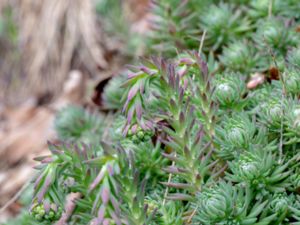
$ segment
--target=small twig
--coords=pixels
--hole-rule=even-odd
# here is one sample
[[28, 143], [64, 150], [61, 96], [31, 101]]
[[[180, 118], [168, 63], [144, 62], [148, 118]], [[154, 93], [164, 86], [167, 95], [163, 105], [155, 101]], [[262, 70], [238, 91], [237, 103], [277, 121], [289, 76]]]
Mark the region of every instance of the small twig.
[[200, 54], [201, 54], [204, 42], [206, 34], [206, 30], [205, 29], [202, 35], [200, 44], [198, 52], [200, 56]]
[[272, 16], [273, 0], [269, 0], [268, 14], [268, 17], [271, 18]]
[[3, 207], [0, 208], [0, 214], [2, 213], [11, 205], [20, 197], [23, 192], [30, 184], [30, 182], [26, 182], [28, 183], [25, 183], [19, 191], [7, 202], [6, 203]]
[[[281, 102], [280, 104], [281, 106], [281, 121], [280, 134], [279, 151], [279, 163], [281, 163], [283, 154], [283, 116], [284, 116], [283, 104], [286, 91], [285, 81], [284, 80], [281, 73], [280, 73], [278, 65], [276, 59], [275, 55], [272, 50], [267, 43], [264, 37], [264, 41], [268, 49], [274, 63], [276, 68], [277, 69], [279, 74], [279, 78], [282, 84]], [[273, 0], [269, 0], [271, 1]]]
[[284, 84], [283, 86], [281, 96], [281, 120], [280, 135], [279, 151], [280, 156], [279, 154], [279, 162], [280, 164], [282, 160], [283, 150], [283, 122], [284, 112], [283, 108], [284, 96], [285, 93], [284, 88]]
[[197, 210], [199, 206], [198, 204], [195, 209], [193, 211], [189, 218], [188, 217], [187, 223], [190, 223]]
[[[162, 203], [163, 207], [165, 204], [169, 189], [169, 187], [167, 186], [164, 194], [164, 198]], [[170, 172], [168, 179], [168, 185], [170, 183], [172, 178], [172, 174]], [[172, 166], [175, 166], [175, 161], [173, 161], [172, 164]], [[176, 157], [176, 152], [174, 156]]]

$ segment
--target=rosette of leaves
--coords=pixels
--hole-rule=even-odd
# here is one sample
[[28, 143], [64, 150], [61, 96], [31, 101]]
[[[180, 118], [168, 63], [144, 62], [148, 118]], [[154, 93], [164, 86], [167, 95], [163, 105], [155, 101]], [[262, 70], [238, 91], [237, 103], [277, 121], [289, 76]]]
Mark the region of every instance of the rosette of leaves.
[[300, 132], [300, 105], [298, 100], [290, 100], [287, 104], [286, 109], [287, 111], [285, 115], [284, 122], [284, 123], [286, 130], [283, 135], [284, 135], [285, 144], [287, 145], [290, 144], [294, 144], [299, 142]]
[[115, 76], [111, 79], [109, 81], [105, 87], [104, 88], [102, 98], [102, 103], [105, 109], [116, 110], [121, 109], [123, 104], [122, 99], [123, 96], [125, 91], [125, 88], [122, 87], [122, 84], [126, 81], [126, 77], [125, 74], [121, 74], [117, 76]]
[[290, 191], [298, 193], [300, 192], [300, 178], [299, 169], [296, 167], [293, 172], [289, 178], [289, 183], [290, 181], [291, 185], [289, 188], [289, 192]]
[[290, 217], [294, 219], [292, 220], [290, 220], [294, 222], [290, 222], [290, 224], [295, 225], [299, 225], [300, 221], [300, 200], [299, 195], [295, 195], [295, 199], [296, 199], [293, 205], [289, 207], [289, 208], [291, 212]]
[[254, 21], [259, 19], [262, 18], [266, 18], [271, 15], [276, 16], [282, 14], [284, 10], [287, 6], [286, 1], [276, 0], [251, 0], [250, 5], [250, 9], [248, 13], [249, 15]]
[[288, 63], [290, 63], [292, 67], [293, 66], [296, 67], [298, 70], [300, 67], [300, 47], [296, 47], [298, 48], [294, 48], [288, 52], [287, 57]]
[[234, 186], [230, 183], [226, 183], [221, 181], [218, 185], [213, 185], [215, 186], [205, 188], [204, 190], [198, 193], [197, 197], [197, 201], [194, 206], [196, 213], [194, 217], [194, 222], [198, 224], [210, 225], [213, 224], [232, 224], [247, 225], [264, 224], [268, 224], [274, 219], [275, 215], [267, 216], [261, 216], [268, 201], [257, 201], [252, 205], [253, 196], [250, 189], [248, 187], [244, 188]]
[[255, 112], [259, 114], [262, 107], [261, 106], [263, 103], [268, 101], [270, 97], [270, 93], [272, 93], [272, 95], [277, 97], [280, 98], [281, 94], [281, 90], [276, 87], [276, 86], [268, 84], [265, 84], [260, 87], [248, 92], [247, 96], [248, 102], [248, 103], [246, 106], [247, 110]]
[[287, 69], [283, 74], [283, 79], [285, 91], [289, 94], [290, 94], [294, 96], [299, 96], [300, 92], [300, 70], [298, 69]]
[[259, 122], [265, 125], [269, 130], [270, 131], [274, 133], [278, 133], [280, 131], [282, 124], [283, 117], [285, 114], [286, 104], [287, 104], [285, 99], [284, 98], [282, 102], [282, 92], [281, 94], [279, 90], [276, 94], [276, 89], [271, 96], [258, 106], [259, 111], [258, 112]]
[[249, 116], [245, 113], [236, 113], [231, 117], [225, 116], [222, 123], [216, 127], [216, 143], [218, 146], [217, 151], [219, 156], [225, 159], [232, 159], [239, 155], [242, 152], [249, 149], [252, 143], [257, 143], [261, 138], [264, 134], [262, 129], [257, 135], [257, 130], [254, 122], [250, 120]]
[[257, 52], [256, 48], [253, 43], [246, 41], [236, 41], [231, 43], [227, 46], [223, 48], [222, 55], [218, 58], [220, 58], [220, 62], [224, 65], [226, 70], [229, 70], [234, 72], [238, 72], [244, 75], [245, 76], [249, 76], [252, 72], [264, 70], [266, 65], [260, 56]]
[[269, 208], [272, 214], [277, 214], [277, 216], [276, 223], [279, 224], [284, 222], [285, 223], [289, 222], [294, 221], [294, 220], [290, 218], [292, 213], [291, 208], [294, 204], [296, 199], [294, 195], [292, 194], [289, 195], [285, 192], [280, 192], [273, 195], [272, 195], [270, 199]]
[[232, 162], [228, 162], [231, 173], [227, 173], [226, 178], [231, 181], [243, 185], [249, 185], [258, 194], [257, 198], [265, 196], [269, 193], [280, 192], [284, 192], [289, 185], [288, 178], [292, 171], [288, 169], [289, 162], [282, 162], [278, 163], [277, 157], [269, 151], [259, 150], [243, 153], [239, 158]]
[[261, 53], [265, 53], [266, 56], [270, 58], [270, 54], [268, 50], [270, 50], [277, 56], [285, 56], [289, 48], [296, 47], [299, 42], [299, 34], [296, 33], [292, 27], [287, 27], [282, 20], [272, 18], [268, 20], [259, 22], [257, 31], [253, 38], [259, 48]]
[[[196, 48], [199, 44], [199, 40], [197, 40], [199, 36], [199, 29], [197, 29], [197, 7], [189, 7], [192, 5], [192, 1], [168, 0], [164, 0], [160, 1], [156, 0], [151, 0], [151, 10], [153, 17], [151, 23], [152, 32], [150, 34], [149, 39], [151, 48], [157, 52], [161, 52], [165, 55], [175, 55], [177, 50], [192, 49]], [[201, 1], [196, 4], [204, 4], [208, 1]]]
[[280, 3], [284, 5], [282, 9], [281, 7], [282, 12], [280, 14], [288, 18], [294, 19], [299, 21], [300, 15], [300, 6], [298, 1], [296, 0], [288, 0]]
[[[264, 127], [260, 127], [259, 129], [255, 129], [255, 124], [252, 125], [252, 127], [246, 127], [246, 123], [244, 124], [246, 131], [242, 133], [239, 126], [235, 127], [229, 128], [230, 129], [226, 137], [226, 129], [218, 127], [216, 129], [216, 152], [218, 156], [225, 160], [232, 160], [238, 158], [245, 152], [252, 151], [258, 148], [264, 149], [268, 151], [275, 151], [278, 147], [276, 141], [270, 141], [267, 135], [268, 133]], [[240, 138], [241, 143], [235, 141], [239, 140], [238, 138]], [[246, 140], [242, 138], [247, 137]], [[246, 116], [245, 119], [248, 120]], [[240, 132], [240, 134], [237, 133]]]
[[228, 73], [226, 74], [219, 74], [215, 76], [214, 84], [215, 90], [213, 94], [213, 99], [218, 102], [221, 108], [228, 109], [234, 109], [239, 110], [243, 108], [247, 102], [244, 96], [246, 92], [246, 86], [244, 81], [240, 75], [236, 74], [232, 74]]
[[251, 30], [251, 26], [248, 20], [242, 12], [241, 8], [235, 8], [233, 4], [221, 3], [217, 5], [213, 4], [209, 6], [207, 10], [200, 18], [200, 26], [203, 31], [208, 31], [205, 39], [205, 43], [206, 49], [219, 50], [221, 46], [230, 42], [240, 39], [245, 36], [246, 32]]
[[82, 108], [78, 106], [74, 106], [70, 105], [60, 110], [57, 114], [54, 123], [57, 134], [60, 139], [65, 141], [74, 142], [84, 142], [88, 144], [91, 143], [99, 143], [101, 139], [104, 124], [104, 120], [102, 116], [97, 113], [93, 113], [89, 112]]
[[132, 57], [136, 56], [139, 46], [143, 43], [141, 35], [139, 33], [131, 31], [131, 24], [130, 18], [127, 14], [126, 9], [126, 2], [124, 5], [124, 1], [120, 0], [111, 1], [109, 0], [96, 0], [95, 3], [95, 8], [97, 13], [100, 17], [101, 22], [105, 31], [108, 35], [110, 39], [111, 39], [118, 45], [123, 44], [117, 49], [127, 56]]

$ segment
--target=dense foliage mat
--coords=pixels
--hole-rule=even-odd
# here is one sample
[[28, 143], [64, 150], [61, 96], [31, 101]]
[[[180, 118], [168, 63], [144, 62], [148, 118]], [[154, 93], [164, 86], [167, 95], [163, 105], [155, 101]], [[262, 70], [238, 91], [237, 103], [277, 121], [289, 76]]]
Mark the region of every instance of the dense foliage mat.
[[231, 0], [225, 1], [193, 0], [187, 1], [164, 0], [151, 2], [150, 9], [153, 15], [151, 35], [145, 40], [149, 45], [148, 52], [153, 55], [129, 67], [127, 74], [112, 79], [104, 89], [103, 103], [115, 113], [109, 123], [105, 115], [72, 106], [66, 108], [57, 114], [55, 125], [61, 144], [48, 143], [51, 155], [39, 158], [38, 174], [34, 181], [34, 194], [30, 210], [31, 217], [40, 223], [54, 224], [69, 206], [64, 203], [69, 193], [79, 193], [79, 197], [74, 201], [75, 207], [69, 216], [69, 224], [166, 225], [197, 224], [209, 225], [220, 224], [234, 225], [300, 224], [300, 169], [299, 165], [300, 121], [300, 32], [300, 5], [298, 0]]

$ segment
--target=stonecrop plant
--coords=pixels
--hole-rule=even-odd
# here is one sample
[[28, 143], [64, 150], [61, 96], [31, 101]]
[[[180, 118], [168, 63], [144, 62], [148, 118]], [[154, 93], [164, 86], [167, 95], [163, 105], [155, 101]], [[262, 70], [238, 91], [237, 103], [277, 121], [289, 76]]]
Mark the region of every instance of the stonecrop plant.
[[[38, 157], [37, 176], [33, 180], [34, 192], [29, 212], [33, 221], [43, 224], [68, 224], [165, 225], [300, 225], [300, 101], [300, 19], [299, 0], [231, 0], [225, 1], [163, 0], [152, 1], [149, 10], [153, 15], [150, 35], [145, 37], [152, 55], [130, 65], [126, 74], [112, 78], [102, 93], [102, 101], [106, 108], [105, 112], [92, 112], [77, 106], [70, 106], [63, 109], [56, 115], [55, 126], [59, 142], [49, 144], [50, 155]], [[77, 197], [70, 203], [66, 198], [75, 193]], [[256, 83], [256, 76], [261, 79]]]

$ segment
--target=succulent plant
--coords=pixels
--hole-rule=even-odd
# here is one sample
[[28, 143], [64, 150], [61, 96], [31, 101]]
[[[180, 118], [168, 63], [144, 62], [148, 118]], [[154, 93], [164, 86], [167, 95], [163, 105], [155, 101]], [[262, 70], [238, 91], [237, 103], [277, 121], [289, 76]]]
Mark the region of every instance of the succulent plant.
[[257, 197], [266, 195], [270, 192], [284, 191], [289, 185], [287, 178], [291, 172], [288, 169], [288, 163], [277, 163], [273, 161], [272, 153], [265, 151], [259, 150], [255, 150], [257, 151], [243, 153], [237, 160], [229, 163], [229, 167], [232, 173], [226, 176], [228, 180], [238, 183], [242, 185], [250, 185], [252, 189], [257, 191], [259, 194]]
[[[151, 2], [150, 14], [155, 17], [150, 35], [144, 43], [150, 43], [147, 50], [155, 55], [170, 56], [174, 58], [151, 56], [132, 66], [123, 75], [114, 77], [103, 90], [102, 103], [110, 111], [108, 117], [111, 123], [106, 123], [102, 114], [91, 113], [79, 107], [69, 106], [58, 113], [55, 122], [56, 131], [62, 144], [49, 144], [50, 155], [38, 157], [37, 176], [33, 179], [34, 189], [30, 210], [32, 223], [26, 220], [25, 224], [54, 223], [69, 206], [66, 200], [69, 194], [77, 193], [81, 197], [72, 202], [74, 207], [68, 218], [70, 224], [163, 225], [204, 224], [245, 225], [300, 225], [300, 182], [299, 171], [300, 115], [299, 96], [300, 92], [299, 73], [299, 29], [297, 25], [299, 21], [298, 0], [261, 0], [196, 1], [163, 0]], [[107, 5], [117, 3], [105, 1]], [[255, 77], [261, 78], [258, 83]]]
[[176, 54], [176, 49], [189, 49], [197, 47], [198, 43], [197, 38], [199, 31], [196, 27], [197, 27], [196, 13], [190, 11], [189, 7], [190, 1], [169, 0], [157, 1], [152, 0], [151, 10], [154, 15], [151, 24], [152, 31], [149, 38], [151, 47], [153, 49], [156, 51], [160, 51], [166, 54]]
[[300, 68], [300, 47], [296, 48], [294, 48], [288, 52], [287, 57], [288, 61], [290, 64], [298, 69]]
[[281, 99], [282, 94], [281, 96], [280, 90], [274, 90], [274, 95], [268, 98], [265, 102], [261, 103], [259, 107], [260, 110], [258, 115], [259, 117], [260, 122], [266, 125], [271, 131], [277, 132], [281, 129], [282, 119], [285, 111], [286, 101], [282, 102]]
[[[266, 18], [271, 15], [270, 14], [270, 12], [272, 16], [276, 16], [282, 14], [284, 9], [286, 8], [286, 2], [278, 0], [271, 0], [273, 1], [265, 0], [252, 0], [250, 3], [250, 7], [249, 14], [253, 19], [257, 20], [261, 18]], [[271, 13], [270, 11], [271, 9]]]
[[235, 187], [230, 183], [220, 182], [219, 185], [214, 186], [205, 189], [197, 195], [197, 201], [194, 207], [196, 208], [196, 214], [194, 218], [194, 223], [208, 224], [233, 224], [235, 225], [266, 224], [270, 223], [274, 217], [272, 215], [268, 217], [258, 219], [257, 216], [263, 211], [265, 206], [267, 202], [257, 202], [252, 208], [252, 210], [249, 210], [250, 206], [249, 203], [251, 200], [251, 192], [247, 187], [245, 192], [242, 188]]
[[300, 92], [300, 70], [294, 69], [287, 69], [283, 74], [284, 85], [285, 89], [286, 92], [295, 96], [299, 96]]
[[244, 41], [234, 41], [236, 42], [229, 43], [228, 46], [224, 46], [222, 55], [220, 57], [220, 61], [224, 66], [226, 69], [235, 72], [239, 72], [245, 76], [249, 76], [252, 72], [263, 70], [265, 65], [264, 61], [260, 56], [257, 51], [253, 43]]
[[292, 191], [296, 191], [298, 193], [300, 190], [299, 191], [300, 185], [300, 176], [298, 172], [297, 173], [297, 169], [296, 172], [289, 177], [289, 181], [291, 184], [292, 185], [288, 188], [292, 190]]
[[87, 143], [87, 144], [101, 141], [101, 137], [103, 130], [103, 125], [104, 119], [97, 113], [91, 113], [78, 106], [72, 106], [70, 105], [60, 110], [57, 114], [54, 122], [55, 126], [55, 129], [57, 133], [59, 138], [66, 141], [77, 142], [82, 141]]
[[257, 32], [255, 36], [254, 35], [254, 40], [262, 51], [268, 53], [269, 55], [268, 50], [269, 50], [273, 51], [276, 56], [284, 55], [286, 54], [288, 49], [294, 47], [296, 47], [299, 42], [299, 35], [290, 27], [286, 27], [283, 21], [276, 19], [268, 19], [270, 20], [263, 21], [259, 23]]
[[214, 77], [216, 77], [214, 81], [215, 89], [213, 97], [218, 103], [223, 108], [242, 108], [244, 104], [245, 106], [245, 101], [244, 96], [246, 92], [246, 88], [245, 83], [242, 78], [242, 77], [237, 74], [232, 74], [228, 73], [230, 74], [219, 74]]
[[230, 117], [223, 117], [224, 121], [216, 127], [216, 136], [215, 138], [216, 150], [215, 150], [219, 157], [225, 160], [232, 160], [240, 158], [240, 155], [249, 152], [253, 151], [256, 149], [264, 149], [267, 151], [274, 151], [277, 147], [275, 142], [270, 140], [268, 136], [267, 137], [268, 132], [265, 127], [262, 126], [258, 128], [257, 127], [259, 124], [253, 120], [251, 122], [249, 115], [242, 113], [237, 113]]
[[209, 6], [205, 14], [200, 17], [200, 25], [201, 29], [207, 31], [207, 34], [205, 40], [205, 46], [206, 46], [214, 50], [218, 49], [223, 45], [241, 38], [246, 32], [251, 30], [250, 24], [247, 18], [242, 15], [241, 9], [235, 9], [233, 4], [219, 3], [221, 4], [215, 5], [213, 4]]
[[270, 205], [269, 206], [273, 213], [281, 214], [286, 212], [288, 210], [289, 206], [292, 206], [295, 200], [293, 195], [288, 196], [285, 191], [282, 193], [275, 193], [270, 201]]
[[285, 113], [284, 123], [286, 130], [285, 134], [284, 132], [285, 141], [288, 142], [285, 144], [298, 143], [299, 139], [300, 125], [300, 106], [298, 100], [290, 100], [287, 104], [286, 108], [288, 110], [286, 114]]
[[271, 93], [271, 92], [277, 97], [279, 97], [281, 93], [279, 89], [273, 85], [262, 85], [261, 87], [257, 88], [250, 92], [249, 91], [247, 96], [248, 100], [248, 103], [246, 107], [248, 107], [249, 110], [256, 111], [260, 113], [261, 108], [261, 104], [262, 105], [270, 99], [269, 93]]
[[111, 110], [114, 109], [121, 109], [123, 104], [122, 101], [122, 96], [124, 95], [125, 89], [121, 87], [124, 82], [126, 81], [126, 77], [125, 74], [121, 74], [112, 78], [105, 87], [103, 91], [103, 95], [102, 97], [103, 103], [103, 107], [104, 107]]
[[142, 35], [137, 32], [132, 32], [131, 27], [131, 18], [128, 14], [126, 5], [127, 4], [120, 0], [113, 1], [105, 0], [95, 1], [95, 10], [98, 15], [98, 19], [100, 19], [103, 29], [105, 32], [105, 37], [111, 40], [113, 45], [117, 44], [118, 46], [117, 50], [128, 57], [135, 57], [141, 53], [139, 53], [141, 46], [143, 43]]
[[248, 115], [244, 113], [240, 113], [242, 114], [236, 114], [232, 117], [230, 117], [224, 118], [223, 124], [217, 127], [217, 136], [222, 138], [222, 142], [224, 146], [226, 142], [229, 146], [231, 146], [235, 148], [248, 149], [249, 146], [252, 141], [255, 137], [257, 131], [256, 128], [255, 124], [251, 121]]

